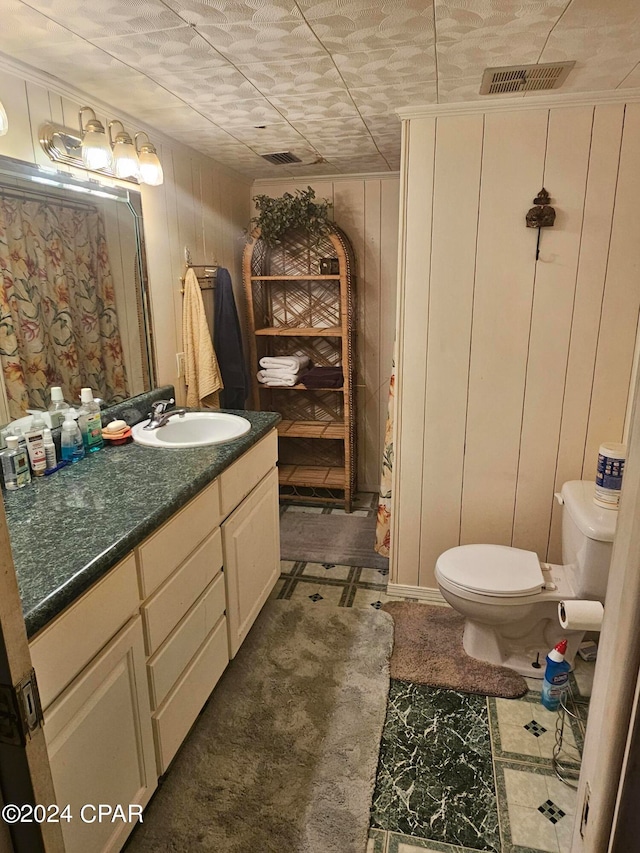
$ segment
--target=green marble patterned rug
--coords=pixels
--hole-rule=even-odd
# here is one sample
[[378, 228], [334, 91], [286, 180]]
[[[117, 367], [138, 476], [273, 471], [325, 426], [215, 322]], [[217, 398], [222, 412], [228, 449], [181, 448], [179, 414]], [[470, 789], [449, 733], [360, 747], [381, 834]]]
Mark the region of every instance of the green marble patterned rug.
[[482, 697], [392, 680], [387, 715], [382, 740], [372, 811], [372, 827], [481, 851], [500, 852], [497, 803], [493, 774], [487, 700]]

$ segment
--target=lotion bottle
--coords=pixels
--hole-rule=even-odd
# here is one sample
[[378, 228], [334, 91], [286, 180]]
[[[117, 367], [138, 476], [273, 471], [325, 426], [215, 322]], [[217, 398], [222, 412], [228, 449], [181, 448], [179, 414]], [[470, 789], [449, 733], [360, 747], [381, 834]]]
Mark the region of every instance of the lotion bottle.
[[81, 388], [81, 407], [78, 414], [78, 422], [82, 435], [85, 451], [91, 453], [99, 451], [103, 447], [104, 443], [102, 436], [102, 424], [99, 404], [95, 401], [91, 388]]
[[45, 422], [40, 412], [36, 412], [33, 417], [32, 423], [28, 431], [25, 432], [25, 436], [29, 458], [32, 471], [35, 476], [42, 476], [47, 467], [44, 443], [44, 430], [46, 426]]

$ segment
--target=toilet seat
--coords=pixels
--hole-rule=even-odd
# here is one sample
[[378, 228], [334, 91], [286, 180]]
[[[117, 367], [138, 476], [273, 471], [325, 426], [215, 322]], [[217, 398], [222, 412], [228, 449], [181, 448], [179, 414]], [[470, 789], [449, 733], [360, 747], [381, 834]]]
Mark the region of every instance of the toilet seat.
[[454, 547], [441, 554], [436, 563], [436, 575], [439, 580], [461, 591], [500, 598], [512, 598], [539, 594], [545, 582], [538, 556], [533, 552], [506, 546], [481, 544]]

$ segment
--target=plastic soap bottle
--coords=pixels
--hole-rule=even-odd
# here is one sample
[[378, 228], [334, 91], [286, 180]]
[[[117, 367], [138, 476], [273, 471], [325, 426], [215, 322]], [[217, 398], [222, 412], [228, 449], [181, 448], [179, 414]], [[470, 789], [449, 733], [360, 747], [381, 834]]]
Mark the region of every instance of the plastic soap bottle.
[[567, 687], [570, 665], [564, 658], [568, 642], [564, 639], [557, 644], [548, 654], [546, 658], [546, 666], [541, 695], [541, 702], [548, 709], [552, 711], [557, 710], [563, 695]]
[[89, 453], [96, 452], [103, 448], [104, 442], [102, 435], [102, 424], [99, 404], [95, 401], [91, 388], [81, 388], [81, 407], [78, 414], [78, 422], [84, 443], [85, 451]]
[[51, 419], [51, 427], [52, 429], [62, 425], [64, 420], [65, 414], [69, 407], [65, 401], [63, 395], [62, 388], [58, 386], [53, 386], [50, 390], [51, 401], [48, 409]]
[[75, 420], [73, 411], [68, 411], [62, 426], [61, 439], [61, 452], [62, 460], [72, 463], [77, 461], [83, 458], [85, 454], [82, 436], [78, 425]]
[[26, 451], [19, 447], [19, 440], [17, 436], [6, 436], [7, 449], [1, 454], [2, 468], [6, 490], [16, 490], [26, 485], [31, 482], [31, 474]]

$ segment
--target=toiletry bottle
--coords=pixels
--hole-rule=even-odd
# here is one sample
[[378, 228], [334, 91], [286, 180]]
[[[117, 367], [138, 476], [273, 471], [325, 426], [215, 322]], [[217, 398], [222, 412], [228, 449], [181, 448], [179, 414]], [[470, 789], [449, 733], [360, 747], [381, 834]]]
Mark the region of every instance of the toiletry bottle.
[[46, 460], [46, 471], [55, 468], [57, 461], [56, 448], [52, 436], [51, 430], [45, 427], [44, 432], [44, 445]]
[[564, 658], [568, 642], [564, 639], [557, 644], [548, 654], [546, 658], [546, 666], [541, 695], [541, 702], [548, 709], [552, 711], [557, 710], [563, 695], [567, 688], [569, 672], [571, 668], [569, 664]]
[[24, 486], [31, 482], [31, 474], [26, 452], [19, 448], [19, 441], [17, 436], [6, 436], [7, 449], [1, 453], [2, 466], [5, 485], [7, 490], [15, 490]]
[[70, 463], [74, 463], [83, 458], [85, 454], [83, 441], [81, 433], [72, 411], [68, 411], [62, 426], [61, 441], [61, 451], [62, 459]]
[[32, 471], [35, 476], [42, 476], [47, 466], [46, 461], [46, 456], [44, 444], [44, 430], [46, 427], [46, 423], [40, 412], [35, 412], [30, 427], [25, 433], [28, 455]]
[[102, 435], [102, 427], [100, 409], [99, 405], [94, 399], [91, 388], [81, 388], [81, 407], [78, 414], [78, 423], [81, 431], [85, 449], [86, 452], [92, 453], [102, 449], [104, 442]]
[[51, 401], [48, 409], [51, 419], [51, 427], [52, 429], [62, 425], [64, 420], [65, 414], [69, 407], [64, 399], [61, 387], [57, 386], [53, 386], [50, 390]]

